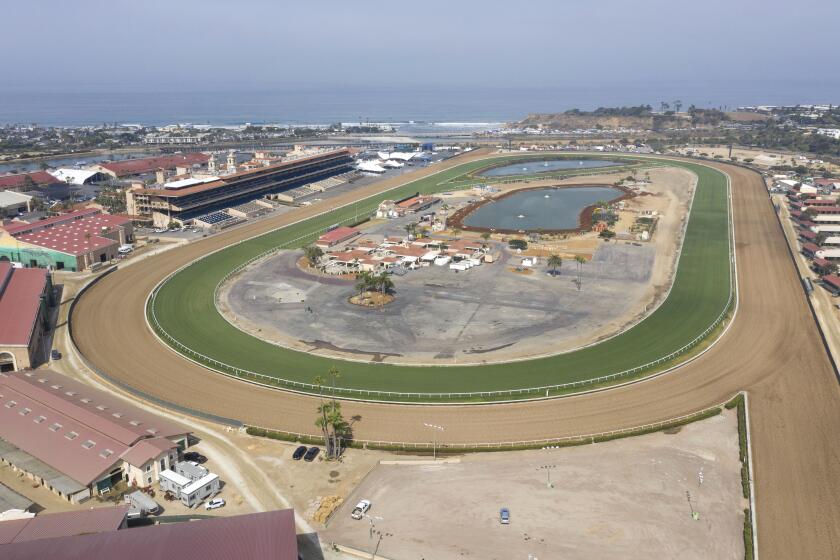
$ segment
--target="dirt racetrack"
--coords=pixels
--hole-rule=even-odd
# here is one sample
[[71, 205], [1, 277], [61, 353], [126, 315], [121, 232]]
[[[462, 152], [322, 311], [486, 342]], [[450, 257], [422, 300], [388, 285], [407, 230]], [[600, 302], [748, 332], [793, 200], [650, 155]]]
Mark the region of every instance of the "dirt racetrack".
[[[439, 439], [449, 442], [516, 441], [573, 435], [634, 426], [682, 415], [722, 402], [742, 388], [749, 392], [756, 490], [759, 549], [763, 557], [785, 559], [835, 559], [840, 549], [840, 387], [820, 338], [761, 177], [739, 167], [709, 163], [731, 175], [732, 185], [740, 306], [730, 330], [707, 354], [671, 373], [644, 382], [587, 395], [527, 403], [431, 407], [345, 402], [345, 417], [362, 416], [353, 429], [357, 438], [372, 440], [427, 441], [432, 437], [422, 422], [433, 422], [446, 427]], [[79, 299], [71, 319], [75, 341], [88, 361], [111, 377], [165, 401], [262, 426], [313, 434], [317, 399], [259, 387], [213, 373], [187, 361], [158, 342], [143, 319], [145, 298], [160, 279], [186, 262], [216, 248], [345, 203], [445, 167], [487, 156], [487, 152], [475, 152], [434, 167], [365, 187], [332, 200], [244, 226], [158, 255], [110, 274]]]

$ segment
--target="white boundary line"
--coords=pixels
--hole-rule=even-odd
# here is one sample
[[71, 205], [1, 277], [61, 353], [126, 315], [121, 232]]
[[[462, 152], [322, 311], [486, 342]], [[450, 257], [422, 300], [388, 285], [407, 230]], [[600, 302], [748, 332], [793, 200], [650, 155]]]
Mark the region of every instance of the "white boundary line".
[[[499, 400], [460, 404], [498, 404], [510, 402], [520, 402], [550, 398], [560, 398], [602, 391], [651, 379], [668, 373], [700, 357], [713, 347], [726, 333], [735, 319], [739, 306], [737, 268], [734, 234], [734, 214], [732, 204], [731, 176], [724, 171], [719, 170], [703, 163], [698, 163], [723, 174], [727, 179], [727, 187], [730, 239], [730, 275], [735, 284], [730, 289], [730, 297], [720, 316], [699, 336], [679, 349], [653, 362], [624, 371], [588, 380], [550, 386], [536, 387], [503, 391], [486, 391], [471, 393], [416, 393], [419, 398], [437, 397], [438, 398], [481, 397], [499, 394], [526, 394], [538, 391], [540, 392], [598, 383], [632, 374], [636, 371], [643, 371], [660, 363], [670, 361], [705, 339], [708, 334], [722, 322], [735, 296], [735, 308], [732, 318], [727, 324], [720, 336], [698, 354], [668, 369], [648, 375], [643, 378], [595, 389], [576, 392], [571, 394], [540, 397], [528, 397], [510, 400]], [[200, 362], [181, 352], [163, 340], [149, 322], [148, 314], [145, 310], [149, 309], [149, 301], [155, 296], [159, 287], [178, 272], [207, 256], [226, 248], [224, 247], [197, 258], [184, 265], [162, 280], [147, 297], [144, 313], [147, 325], [155, 337], [172, 351], [194, 363], [207, 369], [237, 379], [276, 390], [282, 390], [302, 394], [311, 395], [310, 384], [277, 378], [237, 368], [198, 353], [180, 343], [158, 326], [175, 344], [190, 352], [211, 362], [241, 373], [228, 373], [211, 367], [205, 363]], [[428, 402], [383, 400], [371, 398], [371, 394], [386, 395], [404, 395], [410, 398], [414, 393], [381, 391], [377, 390], [340, 389], [360, 393], [360, 398], [336, 395], [336, 398], [369, 402], [378, 402], [400, 404], [433, 404], [444, 405], [455, 404], [451, 402], [432, 403]], [[256, 379], [261, 376], [276, 383], [281, 382], [310, 389], [306, 391], [261, 382]], [[352, 202], [339, 207], [293, 223], [282, 227], [288, 227], [338, 209], [346, 208], [356, 202]], [[411, 183], [412, 181], [361, 199], [366, 200]], [[283, 228], [277, 228], [236, 243], [240, 243]], [[314, 235], [310, 233], [288, 242], [293, 243], [300, 239]], [[430, 177], [454, 168], [449, 168], [429, 175]], [[254, 379], [247, 379], [242, 375], [250, 375]], [[647, 159], [668, 159], [662, 158], [648, 157]], [[367, 393], [367, 398], [362, 398], [363, 393]], [[261, 257], [257, 256], [253, 260]]]

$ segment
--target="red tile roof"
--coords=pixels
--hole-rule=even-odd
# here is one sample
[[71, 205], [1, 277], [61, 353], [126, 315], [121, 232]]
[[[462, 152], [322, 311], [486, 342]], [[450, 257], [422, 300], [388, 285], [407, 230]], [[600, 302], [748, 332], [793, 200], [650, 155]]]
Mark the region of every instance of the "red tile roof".
[[819, 250], [819, 246], [815, 244], [811, 243], [805, 243], [802, 245], [802, 249], [811, 253], [814, 253]]
[[119, 177], [143, 174], [153, 172], [160, 168], [167, 169], [172, 169], [181, 166], [190, 166], [198, 164], [204, 164], [209, 160], [210, 155], [198, 152], [167, 156], [125, 160], [112, 162], [105, 162], [98, 164], [103, 168], [107, 169]]
[[831, 262], [825, 259], [821, 258], [816, 258], [812, 261], [814, 265], [820, 267], [829, 267], [833, 264]]
[[13, 235], [20, 233], [45, 227], [50, 225], [59, 224], [82, 216], [93, 215], [102, 212], [97, 209], [85, 209], [61, 214], [37, 221], [31, 222], [13, 222], [3, 227], [9, 233]]
[[29, 176], [36, 185], [50, 184], [57, 184], [63, 182], [45, 171], [38, 171], [36, 172], [0, 176], [0, 190], [8, 188], [13, 188], [21, 186], [25, 183], [25, 178]]
[[318, 242], [323, 242], [333, 244], [349, 238], [360, 233], [357, 229], [350, 227], [342, 226], [325, 233], [319, 237]]
[[822, 277], [822, 281], [830, 285], [835, 288], [840, 289], [840, 277], [835, 275], [831, 274]]
[[801, 231], [799, 235], [804, 238], [813, 240], [817, 238], [817, 234], [807, 229], [805, 229]]
[[41, 304], [41, 296], [45, 291], [47, 283], [47, 270], [38, 268], [26, 269], [16, 269], [6, 262], [0, 262], [0, 344], [11, 346], [28, 346], [38, 317]]
[[[118, 530], [121, 526], [129, 509], [128, 505], [121, 504], [114, 507], [101, 507], [78, 511], [71, 511], [37, 516], [32, 518], [0, 522], [0, 546], [12, 543], [20, 543], [44, 539], [48, 539], [114, 531]], [[0, 557], [5, 558], [6, 547], [0, 547]]]
[[85, 535], [57, 538], [10, 544], [0, 547], [0, 556], [5, 560], [26, 560], [46, 558], [70, 558], [136, 560], [146, 560], [160, 558], [176, 558], [180, 560], [211, 560], [234, 559], [263, 560], [298, 560], [298, 551], [293, 509], [178, 523], [172, 523]]
[[67, 254], [78, 256], [100, 249], [118, 244], [116, 240], [100, 235], [104, 228], [112, 230], [118, 227], [125, 226], [131, 223], [131, 219], [126, 216], [105, 214], [96, 209], [89, 209], [76, 211], [37, 222], [3, 227], [7, 231], [21, 241]]

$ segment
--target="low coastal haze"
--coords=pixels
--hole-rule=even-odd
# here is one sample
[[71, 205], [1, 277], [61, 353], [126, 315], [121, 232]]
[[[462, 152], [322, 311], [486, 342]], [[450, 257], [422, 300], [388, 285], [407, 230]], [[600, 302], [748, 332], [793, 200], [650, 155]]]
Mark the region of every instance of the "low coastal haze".
[[[37, 21], [37, 29], [7, 20], [0, 38], [6, 79], [0, 82], [0, 122], [35, 122], [60, 125], [122, 121], [156, 124], [179, 121], [231, 124], [246, 122], [327, 122], [362, 118], [381, 121], [422, 120], [502, 121], [520, 118], [529, 112], [647, 103], [676, 98], [701, 106], [729, 106], [763, 103], [835, 102], [840, 80], [832, 70], [836, 63], [835, 24], [840, 18], [840, 4], [811, 1], [797, 2], [795, 11], [778, 1], [709, 2], [689, 5], [657, 0], [631, 3], [609, 0], [597, 3], [557, 2], [502, 3], [429, 1], [396, 11], [392, 2], [292, 4], [258, 1], [240, 3], [188, 0], [173, 2], [118, 3], [90, 0], [69, 3], [53, 0], [16, 6], [15, 21]], [[808, 25], [807, 37], [797, 37], [797, 27]]]

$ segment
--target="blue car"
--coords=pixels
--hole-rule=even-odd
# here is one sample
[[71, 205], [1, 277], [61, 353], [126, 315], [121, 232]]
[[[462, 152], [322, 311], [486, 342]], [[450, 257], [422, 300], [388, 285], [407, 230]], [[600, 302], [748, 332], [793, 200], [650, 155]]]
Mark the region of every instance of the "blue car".
[[499, 513], [500, 523], [503, 524], [509, 524], [510, 522], [510, 512], [508, 508], [501, 508]]

